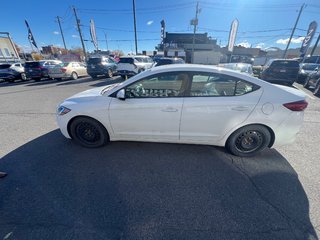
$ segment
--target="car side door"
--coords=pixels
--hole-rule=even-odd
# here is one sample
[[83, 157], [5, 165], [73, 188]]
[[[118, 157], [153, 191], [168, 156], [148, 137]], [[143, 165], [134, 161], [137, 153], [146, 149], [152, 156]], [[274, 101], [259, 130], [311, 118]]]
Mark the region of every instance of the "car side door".
[[184, 142], [196, 142], [209, 144], [213, 144], [220, 139], [229, 131], [236, 127], [245, 121], [254, 109], [258, 102], [262, 93], [260, 87], [252, 83], [246, 81], [242, 79], [218, 73], [195, 72], [190, 74], [191, 82], [190, 90], [185, 97], [182, 112], [180, 131], [180, 139]]
[[169, 141], [176, 142], [179, 138], [179, 130], [181, 114], [183, 102], [183, 96], [187, 81], [186, 74], [175, 72], [168, 73], [156, 74], [139, 80], [123, 88], [125, 92], [125, 99], [112, 98], [109, 108], [109, 118], [115, 138], [123, 140], [132, 140]]

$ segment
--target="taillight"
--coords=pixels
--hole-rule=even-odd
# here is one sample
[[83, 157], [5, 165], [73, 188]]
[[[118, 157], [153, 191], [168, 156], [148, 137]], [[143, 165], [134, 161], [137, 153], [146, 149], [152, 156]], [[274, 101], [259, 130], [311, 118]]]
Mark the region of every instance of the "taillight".
[[65, 73], [67, 69], [65, 68], [61, 68], [61, 70], [64, 74]]
[[284, 106], [290, 110], [293, 111], [302, 111], [306, 109], [308, 105], [308, 104], [309, 103], [304, 100], [300, 101], [294, 102], [283, 104], [283, 106]]

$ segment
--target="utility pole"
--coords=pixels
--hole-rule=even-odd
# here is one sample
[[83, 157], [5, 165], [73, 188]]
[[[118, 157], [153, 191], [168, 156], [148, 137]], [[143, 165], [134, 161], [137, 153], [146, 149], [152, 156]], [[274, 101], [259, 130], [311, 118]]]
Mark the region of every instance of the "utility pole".
[[61, 25], [60, 18], [61, 17], [57, 16], [57, 19], [59, 26], [62, 38], [65, 50], [66, 49], [67, 51], [67, 49], [64, 36], [63, 33]]
[[192, 24], [190, 25], [194, 25], [193, 37], [192, 46], [192, 56], [191, 63], [194, 63], [194, 52], [195, 40], [195, 36], [198, 23], [198, 13], [200, 13], [199, 8], [199, 2], [197, 2], [196, 8], [196, 12], [195, 19], [191, 20], [191, 22]]
[[320, 39], [320, 34], [319, 34], [315, 44], [310, 54], [310, 56], [313, 56], [315, 49], [316, 49]]
[[133, 0], [133, 9], [134, 25], [135, 41], [135, 49], [136, 55], [138, 54], [137, 39], [136, 23], [136, 13], [135, 4], [135, 0]]
[[106, 44], [107, 50], [110, 49], [108, 47], [108, 43], [107, 34], [108, 33], [104, 32]]
[[80, 38], [84, 54], [85, 60], [86, 58], [86, 51], [84, 41], [83, 39], [81, 30], [80, 25], [80, 20], [78, 18], [75, 7], [73, 7], [74, 14], [76, 19], [76, 22]]
[[288, 43], [284, 52], [283, 56], [284, 60], [286, 58], [286, 54], [292, 39], [294, 33], [300, 18], [302, 11], [305, 6], [304, 2], [301, 7], [297, 18], [293, 29], [292, 30]]

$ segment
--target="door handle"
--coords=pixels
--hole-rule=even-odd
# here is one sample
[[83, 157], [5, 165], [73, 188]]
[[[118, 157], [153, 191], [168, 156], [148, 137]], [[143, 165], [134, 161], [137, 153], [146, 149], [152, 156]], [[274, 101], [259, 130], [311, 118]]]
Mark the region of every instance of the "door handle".
[[249, 107], [247, 106], [235, 106], [237, 107], [233, 107], [230, 109], [237, 111], [245, 111], [249, 109]]
[[179, 110], [177, 109], [172, 107], [168, 107], [161, 110], [163, 112], [176, 112]]

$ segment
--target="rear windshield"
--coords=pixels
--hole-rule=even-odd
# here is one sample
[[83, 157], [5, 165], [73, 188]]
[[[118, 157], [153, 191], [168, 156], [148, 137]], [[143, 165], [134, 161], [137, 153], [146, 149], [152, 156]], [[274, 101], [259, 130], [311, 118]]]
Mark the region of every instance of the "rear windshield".
[[29, 68], [36, 67], [37, 67], [41, 64], [38, 62], [26, 62], [25, 65], [25, 67], [31, 67]]
[[126, 63], [133, 64], [134, 63], [134, 59], [132, 58], [120, 58], [119, 64], [120, 63]]
[[157, 66], [165, 65], [170, 64], [174, 63], [173, 62], [173, 60], [171, 59], [162, 59], [158, 61]]
[[0, 64], [0, 69], [6, 69], [11, 67], [11, 65], [9, 64], [2, 64], [1, 66]]
[[274, 67], [299, 67], [299, 62], [297, 61], [275, 61], [273, 62], [272, 62], [271, 66]]
[[97, 63], [101, 63], [102, 59], [100, 58], [89, 58], [88, 63], [91, 64]]

